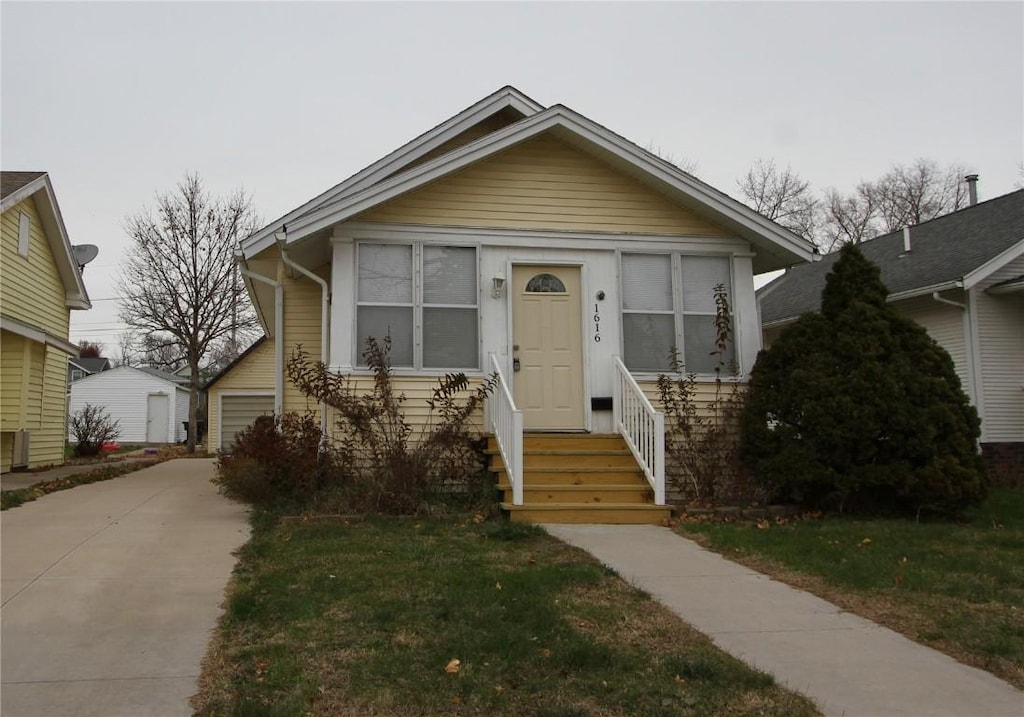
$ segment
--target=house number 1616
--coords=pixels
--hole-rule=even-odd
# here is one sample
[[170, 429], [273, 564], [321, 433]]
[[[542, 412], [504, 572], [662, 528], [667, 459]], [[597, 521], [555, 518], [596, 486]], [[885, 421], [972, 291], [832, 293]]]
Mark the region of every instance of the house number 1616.
[[600, 324], [599, 305], [595, 303], [595, 311], [593, 317], [595, 334], [594, 335], [594, 341], [598, 343], [601, 342], [600, 328]]

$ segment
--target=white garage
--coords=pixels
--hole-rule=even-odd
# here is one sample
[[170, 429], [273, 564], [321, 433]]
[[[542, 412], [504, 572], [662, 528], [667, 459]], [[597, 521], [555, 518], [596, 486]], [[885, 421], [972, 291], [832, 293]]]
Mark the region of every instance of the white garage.
[[122, 366], [85, 377], [70, 384], [69, 415], [76, 413], [87, 404], [104, 407], [111, 417], [119, 421], [121, 433], [117, 439], [122, 443], [175, 443], [185, 439], [184, 423], [188, 420], [189, 390], [180, 384], [180, 378], [156, 370]]

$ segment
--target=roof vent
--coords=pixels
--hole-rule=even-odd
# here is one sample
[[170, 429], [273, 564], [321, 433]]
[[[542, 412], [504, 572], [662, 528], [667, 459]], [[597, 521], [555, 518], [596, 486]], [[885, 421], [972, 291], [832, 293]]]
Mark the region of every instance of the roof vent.
[[977, 184], [979, 176], [978, 174], [967, 174], [964, 178], [968, 186], [969, 200], [969, 206], [973, 206], [977, 204], [978, 197], [977, 196]]
[[911, 251], [910, 226], [903, 227], [903, 243], [904, 253], [910, 253]]

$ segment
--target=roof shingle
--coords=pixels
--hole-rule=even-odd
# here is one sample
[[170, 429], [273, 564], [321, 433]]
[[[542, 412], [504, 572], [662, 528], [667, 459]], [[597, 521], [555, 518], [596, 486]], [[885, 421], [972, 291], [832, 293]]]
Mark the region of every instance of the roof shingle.
[[[908, 293], [959, 280], [1024, 239], [1024, 189], [928, 221], [910, 228], [911, 252], [904, 252], [903, 231], [897, 231], [863, 242], [859, 246], [865, 257], [880, 267], [882, 280], [891, 295]], [[762, 323], [766, 325], [790, 319], [819, 308], [826, 277], [840, 254], [834, 251], [815, 263], [795, 266], [759, 291]]]

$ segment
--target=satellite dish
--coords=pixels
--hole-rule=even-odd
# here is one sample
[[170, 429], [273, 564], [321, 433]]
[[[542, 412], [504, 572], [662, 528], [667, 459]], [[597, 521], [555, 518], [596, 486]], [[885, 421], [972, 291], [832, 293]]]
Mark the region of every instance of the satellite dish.
[[95, 259], [99, 252], [98, 246], [85, 244], [86, 245], [74, 245], [72, 249], [77, 264], [80, 270], [84, 269], [84, 266]]

